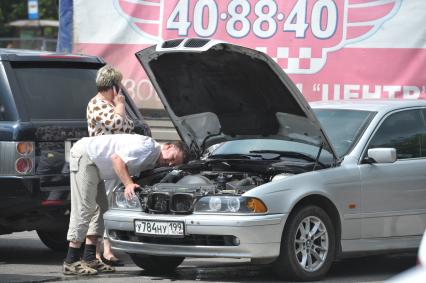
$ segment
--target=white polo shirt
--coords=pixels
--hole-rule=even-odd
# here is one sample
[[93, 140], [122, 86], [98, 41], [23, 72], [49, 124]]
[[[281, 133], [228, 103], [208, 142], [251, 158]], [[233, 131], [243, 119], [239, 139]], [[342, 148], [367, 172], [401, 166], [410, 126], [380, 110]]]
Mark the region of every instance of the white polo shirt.
[[150, 137], [134, 134], [116, 134], [112, 135], [105, 135], [85, 138], [87, 152], [91, 160], [95, 163], [99, 170], [101, 178], [105, 180], [118, 178], [113, 168], [111, 157], [115, 152], [125, 163], [131, 176], [135, 176], [139, 175], [141, 171], [149, 170], [154, 168], [161, 152], [161, 145], [151, 138]]

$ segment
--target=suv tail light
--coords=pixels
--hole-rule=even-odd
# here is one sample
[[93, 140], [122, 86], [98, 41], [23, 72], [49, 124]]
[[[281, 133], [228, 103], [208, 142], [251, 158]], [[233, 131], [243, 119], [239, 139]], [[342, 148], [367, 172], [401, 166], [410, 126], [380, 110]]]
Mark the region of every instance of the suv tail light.
[[15, 169], [17, 173], [22, 174], [27, 174], [31, 172], [32, 171], [33, 163], [31, 159], [29, 158], [24, 158], [20, 157], [22, 158], [18, 158], [15, 163]]
[[23, 155], [27, 155], [32, 153], [33, 151], [33, 143], [29, 142], [18, 142], [16, 146], [16, 150], [19, 154]]
[[20, 174], [30, 174], [33, 172], [34, 156], [34, 143], [32, 142], [16, 142], [16, 146], [15, 165], [15, 171]]
[[14, 142], [8, 141], [0, 141], [0, 175], [3, 176], [29, 175], [34, 174], [35, 168], [35, 143], [27, 141]]

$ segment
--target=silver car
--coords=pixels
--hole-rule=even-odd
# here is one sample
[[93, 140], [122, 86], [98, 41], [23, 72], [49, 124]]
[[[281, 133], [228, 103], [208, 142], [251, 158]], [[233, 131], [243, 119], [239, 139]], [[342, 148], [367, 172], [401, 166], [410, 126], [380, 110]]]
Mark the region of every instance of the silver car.
[[166, 42], [140, 51], [136, 55], [148, 75], [182, 139], [196, 158], [189, 163], [176, 168], [158, 168], [150, 172], [142, 172], [139, 182], [142, 188], [135, 199], [127, 201], [120, 188], [113, 193], [110, 210], [104, 215], [107, 232], [114, 249], [129, 253], [136, 265], [149, 271], [160, 272], [172, 271], [187, 257], [210, 257], [251, 258], [253, 262], [271, 264], [279, 277], [305, 281], [317, 280], [325, 275], [336, 258], [349, 255], [417, 248], [426, 225], [426, 101], [351, 101], [308, 104], [300, 92], [277, 64], [264, 53], [238, 46], [206, 39], [181, 39]]

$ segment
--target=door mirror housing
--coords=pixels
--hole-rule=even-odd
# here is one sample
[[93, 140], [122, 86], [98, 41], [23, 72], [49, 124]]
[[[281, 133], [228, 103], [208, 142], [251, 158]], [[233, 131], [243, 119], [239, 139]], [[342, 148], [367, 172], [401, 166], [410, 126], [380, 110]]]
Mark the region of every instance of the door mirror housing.
[[368, 150], [368, 154], [366, 158], [364, 159], [366, 164], [367, 163], [394, 163], [397, 159], [396, 153], [396, 149], [394, 148], [373, 148]]

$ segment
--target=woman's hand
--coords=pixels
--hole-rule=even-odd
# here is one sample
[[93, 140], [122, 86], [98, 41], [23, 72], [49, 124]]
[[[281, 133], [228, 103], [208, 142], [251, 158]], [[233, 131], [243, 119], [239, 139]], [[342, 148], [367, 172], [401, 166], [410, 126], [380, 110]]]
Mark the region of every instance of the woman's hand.
[[116, 106], [120, 104], [124, 104], [125, 102], [125, 96], [120, 93], [115, 96], [113, 102], [114, 100], [114, 103]]
[[114, 97], [115, 113], [119, 115], [124, 118], [125, 118], [125, 99], [124, 95], [121, 94], [121, 92]]

